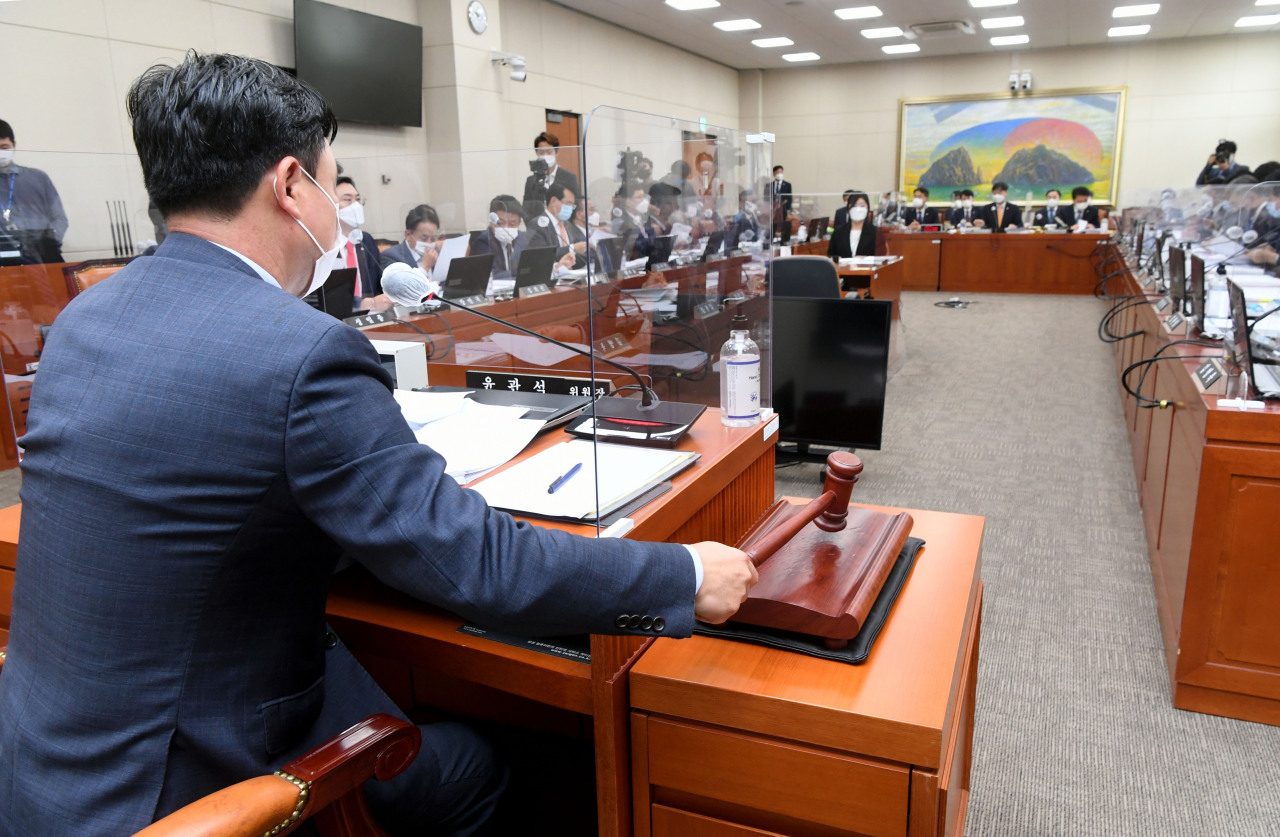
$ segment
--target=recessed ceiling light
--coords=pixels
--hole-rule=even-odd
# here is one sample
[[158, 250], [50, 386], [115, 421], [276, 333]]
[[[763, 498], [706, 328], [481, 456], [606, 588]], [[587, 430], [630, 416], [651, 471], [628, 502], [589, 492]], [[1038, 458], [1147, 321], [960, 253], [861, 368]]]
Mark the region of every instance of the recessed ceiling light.
[[919, 52], [920, 48], [919, 44], [909, 43], [897, 44], [886, 45], [882, 47], [882, 51], [888, 54], [899, 54]]
[[837, 17], [843, 20], [864, 19], [878, 17], [882, 15], [881, 10], [876, 6], [862, 6], [838, 9], [833, 12]]
[[752, 40], [752, 44], [758, 47], [765, 48], [791, 46], [795, 42], [785, 37], [772, 37]]
[[1122, 37], [1144, 35], [1148, 33], [1152, 27], [1148, 24], [1113, 27], [1108, 30], [1108, 37]]
[[1123, 6], [1116, 7], [1112, 13], [1112, 18], [1120, 18], [1144, 16], [1151, 15], [1157, 13], [1160, 8], [1160, 4], [1147, 4]]
[[982, 28], [987, 29], [1012, 28], [1024, 25], [1025, 22], [1023, 16], [1012, 16], [1006, 17], [984, 19], [980, 21]]
[[986, 8], [1010, 5], [1015, 5], [1019, 0], [969, 0], [969, 4], [974, 8]]
[[861, 30], [861, 35], [866, 38], [870, 39], [874, 39], [894, 37], [901, 37], [904, 31], [898, 27], [887, 27], [885, 28], [873, 28]]
[[748, 18], [715, 22], [713, 25], [717, 28], [723, 31], [740, 31], [757, 29], [761, 28], [761, 24], [754, 20]]
[[1269, 6], [1280, 5], [1280, 0], [1257, 0], [1255, 5], [1264, 7]]
[[990, 43], [994, 46], [1001, 46], [1025, 44], [1029, 42], [1029, 36], [1025, 34], [1015, 35], [997, 36], [990, 38]]
[[681, 11], [694, 10], [712, 8], [720, 6], [719, 0], [665, 0], [666, 5]]
[[819, 60], [821, 56], [813, 52], [802, 52], [800, 53], [783, 54], [782, 58], [787, 61], [792, 62], [802, 62]]
[[1242, 17], [1235, 22], [1235, 27], [1244, 27], [1269, 26], [1280, 22], [1280, 15], [1260, 15], [1258, 16], [1248, 16]]

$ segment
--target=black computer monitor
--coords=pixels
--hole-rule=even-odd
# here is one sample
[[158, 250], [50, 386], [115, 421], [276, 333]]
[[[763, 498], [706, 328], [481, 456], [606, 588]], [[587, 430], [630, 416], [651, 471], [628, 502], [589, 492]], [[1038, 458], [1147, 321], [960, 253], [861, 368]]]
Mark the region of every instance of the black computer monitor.
[[1138, 269], [1142, 269], [1142, 264], [1143, 244], [1145, 236], [1145, 224], [1141, 222], [1137, 226], [1136, 232], [1135, 255], [1135, 259], [1134, 263]]
[[515, 278], [515, 288], [517, 292], [524, 288], [542, 284], [550, 286], [554, 284], [553, 269], [557, 261], [556, 254], [558, 248], [554, 247], [526, 248], [521, 254], [517, 263]]
[[487, 289], [494, 258], [490, 252], [482, 255], [455, 257], [450, 261], [445, 281], [441, 289], [441, 295], [446, 300], [458, 299], [485, 294]]
[[1186, 308], [1187, 289], [1186, 284], [1186, 251], [1181, 247], [1175, 245], [1168, 248], [1168, 263], [1169, 293], [1173, 306], [1174, 312], [1184, 315], [1187, 313]]
[[891, 302], [886, 300], [831, 299], [774, 297], [772, 317], [772, 405], [780, 417], [779, 440], [850, 448], [877, 449], [881, 447], [887, 376]]
[[777, 242], [781, 245], [789, 244], [791, 237], [791, 230], [792, 226], [790, 220], [783, 220], [773, 223], [773, 234]]
[[813, 219], [808, 226], [808, 232], [810, 240], [817, 241], [825, 237], [830, 218], [829, 216], [823, 216]]
[[333, 269], [324, 285], [304, 299], [312, 306], [339, 319], [345, 319], [353, 315], [355, 288], [358, 279], [358, 273], [356, 268]]
[[1232, 369], [1241, 369], [1249, 373], [1251, 383], [1253, 376], [1249, 345], [1249, 328], [1246, 299], [1242, 289], [1235, 282], [1228, 281], [1228, 290], [1231, 322], [1232, 326], [1230, 338], [1224, 342], [1228, 367]]
[[1190, 298], [1191, 320], [1196, 332], [1203, 332], [1205, 315], [1206, 299], [1206, 293], [1204, 275], [1204, 263], [1202, 257], [1192, 254], [1189, 259], [1190, 265], [1188, 284], [1188, 294]]
[[717, 230], [708, 235], [701, 259], [705, 263], [709, 257], [717, 254], [722, 251], [725, 234], [725, 230]]
[[652, 248], [648, 254], [647, 269], [652, 271], [656, 265], [666, 264], [670, 261], [671, 255], [674, 248], [675, 240], [675, 235], [658, 236], [654, 241]]

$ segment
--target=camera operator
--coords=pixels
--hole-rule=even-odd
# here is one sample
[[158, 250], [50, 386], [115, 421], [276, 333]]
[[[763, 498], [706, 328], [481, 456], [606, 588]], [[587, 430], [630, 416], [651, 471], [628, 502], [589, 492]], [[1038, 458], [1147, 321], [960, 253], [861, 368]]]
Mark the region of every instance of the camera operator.
[[576, 194], [581, 192], [577, 175], [558, 166], [557, 158], [561, 141], [550, 133], [542, 132], [534, 140], [535, 159], [529, 163], [531, 172], [526, 180], [523, 197], [524, 211], [526, 217], [535, 217], [545, 212], [548, 190], [553, 183], [561, 183]]
[[1235, 142], [1223, 139], [1219, 142], [1213, 154], [1209, 155], [1207, 163], [1195, 181], [1195, 185], [1199, 186], [1224, 184], [1232, 181], [1251, 172], [1249, 168], [1234, 161], [1237, 147]]

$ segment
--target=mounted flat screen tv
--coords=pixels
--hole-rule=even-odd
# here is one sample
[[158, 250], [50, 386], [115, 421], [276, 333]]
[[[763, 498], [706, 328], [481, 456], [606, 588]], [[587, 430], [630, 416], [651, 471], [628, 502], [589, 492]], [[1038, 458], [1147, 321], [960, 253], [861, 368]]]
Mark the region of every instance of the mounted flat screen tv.
[[423, 69], [423, 31], [421, 27], [310, 0], [294, 0], [295, 55], [297, 76], [318, 89], [340, 120], [385, 125], [421, 127], [422, 123]]

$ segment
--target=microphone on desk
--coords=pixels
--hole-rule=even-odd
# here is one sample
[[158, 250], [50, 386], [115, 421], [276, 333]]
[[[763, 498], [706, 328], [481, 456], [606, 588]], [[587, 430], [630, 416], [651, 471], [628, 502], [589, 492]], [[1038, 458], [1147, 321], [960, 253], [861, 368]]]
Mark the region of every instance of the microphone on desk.
[[[416, 307], [438, 296], [441, 286], [420, 269], [398, 262], [390, 265], [384, 272], [382, 278], [382, 291], [394, 304]], [[641, 394], [640, 404], [635, 405], [633, 399], [612, 399], [611, 403], [624, 402], [636, 411], [647, 412], [656, 410], [661, 403], [653, 389], [645, 384], [641, 376], [631, 368], [530, 330], [505, 320], [452, 301], [440, 298], [440, 302], [450, 305], [497, 324], [546, 341], [579, 355], [606, 364], [627, 374], [634, 378]]]
[[1229, 275], [1226, 268], [1227, 262], [1250, 249], [1259, 237], [1257, 231], [1252, 229], [1245, 231], [1239, 226], [1233, 226], [1225, 229], [1224, 234], [1228, 239], [1241, 242], [1244, 246], [1237, 251], [1223, 258], [1216, 266], [1216, 272], [1222, 276]]

